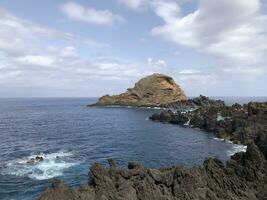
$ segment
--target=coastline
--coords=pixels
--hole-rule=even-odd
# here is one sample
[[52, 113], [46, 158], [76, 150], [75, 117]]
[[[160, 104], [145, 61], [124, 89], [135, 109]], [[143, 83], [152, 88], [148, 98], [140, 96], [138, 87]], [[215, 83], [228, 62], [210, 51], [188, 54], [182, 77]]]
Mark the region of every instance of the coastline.
[[205, 160], [202, 166], [190, 168], [185, 168], [179, 165], [167, 168], [154, 169], [146, 168], [136, 163], [128, 163], [128, 167], [123, 169], [119, 168], [114, 160], [109, 160], [110, 168], [104, 168], [101, 164], [96, 163], [90, 168], [88, 184], [75, 189], [71, 189], [60, 180], [54, 180], [51, 187], [45, 191], [38, 200], [83, 199], [108, 199], [112, 200], [123, 199], [135, 200], [142, 199], [154, 199], [158, 200], [165, 199], [206, 199], [211, 200], [234, 199], [250, 200], [267, 198], [266, 159], [263, 154], [259, 151], [259, 147], [252, 142], [248, 146], [248, 152], [237, 153], [228, 160], [226, 164], [215, 158], [210, 158]]
[[[51, 188], [49, 188], [41, 195], [40, 200], [69, 199], [168, 199], [199, 199], [203, 198], [212, 200], [221, 199], [245, 199], [249, 200], [254, 199], [261, 199], [267, 197], [267, 165], [266, 161], [267, 153], [266, 149], [267, 137], [265, 133], [243, 140], [234, 140], [228, 135], [223, 135], [226, 137], [219, 137], [214, 133], [214, 139], [230, 143], [234, 143], [240, 147], [239, 152], [234, 154], [225, 164], [221, 161], [215, 158], [210, 158], [205, 160], [202, 166], [187, 168], [180, 166], [175, 166], [166, 168], [154, 169], [146, 168], [136, 163], [129, 163], [127, 168], [120, 169], [114, 160], [109, 160], [110, 168], [104, 168], [100, 163], [95, 163], [90, 169], [88, 184], [80, 187], [77, 189], [72, 189], [65, 185], [62, 181], [56, 180], [53, 183]], [[208, 105], [201, 106], [188, 112], [179, 112], [175, 113], [169, 110], [164, 110], [160, 113], [155, 114], [150, 117], [151, 120], [167, 123], [177, 124], [182, 126], [189, 121], [187, 127], [196, 128], [208, 132], [213, 132], [209, 129], [204, 129], [199, 126], [190, 126], [191, 120], [185, 119], [186, 115], [198, 112], [198, 108], [203, 110], [221, 106], [221, 101], [219, 106], [212, 103]], [[253, 113], [254, 124], [257, 119], [266, 127], [265, 120], [266, 115], [265, 106], [266, 103], [256, 103], [257, 106], [251, 110], [251, 106], [243, 105], [250, 110], [247, 114]], [[177, 113], [180, 118], [177, 123], [173, 123], [172, 118], [177, 119]], [[213, 120], [217, 121], [217, 115]], [[235, 103], [234, 110], [236, 106], [241, 108]], [[250, 120], [250, 117], [245, 120]]]

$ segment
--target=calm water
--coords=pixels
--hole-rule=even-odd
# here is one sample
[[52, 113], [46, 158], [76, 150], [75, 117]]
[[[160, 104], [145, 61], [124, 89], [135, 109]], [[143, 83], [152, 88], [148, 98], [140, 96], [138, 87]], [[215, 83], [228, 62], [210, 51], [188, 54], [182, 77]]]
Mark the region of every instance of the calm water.
[[[229, 155], [243, 148], [242, 147], [213, 139], [213, 135], [189, 128], [184, 128], [174, 125], [155, 123], [146, 119], [157, 110], [147, 109], [111, 108], [88, 108], [84, 106], [97, 100], [90, 98], [33, 98], [31, 99], [0, 99], [0, 199], [36, 199], [44, 188], [50, 185], [52, 178], [57, 177], [63, 179], [73, 187], [87, 183], [87, 175], [89, 166], [96, 161], [105, 164], [108, 158], [116, 159], [122, 167], [129, 161], [136, 161], [148, 167], [169, 166], [179, 164], [189, 166], [201, 164], [206, 157], [217, 157], [224, 160], [228, 159]], [[26, 162], [36, 155], [43, 155], [46, 159], [38, 163], [28, 163]]]

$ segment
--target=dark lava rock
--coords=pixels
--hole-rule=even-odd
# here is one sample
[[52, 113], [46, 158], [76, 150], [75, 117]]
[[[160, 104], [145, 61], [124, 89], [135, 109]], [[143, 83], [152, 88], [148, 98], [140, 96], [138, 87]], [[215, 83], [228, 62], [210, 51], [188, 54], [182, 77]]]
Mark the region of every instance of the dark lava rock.
[[264, 135], [264, 133], [258, 135], [258, 136], [255, 141], [255, 142], [259, 148], [263, 153], [266, 159], [267, 159], [267, 136], [266, 131]]
[[166, 122], [170, 122], [170, 121], [172, 117], [171, 115], [173, 114], [172, 111], [168, 110], [169, 111], [164, 111], [160, 113], [156, 113], [151, 116], [150, 119], [155, 121]]
[[133, 162], [128, 164], [128, 169], [123, 169], [117, 168], [116, 162], [112, 160], [108, 162], [112, 165], [107, 169], [99, 164], [94, 164], [90, 169], [90, 178], [88, 184], [77, 189], [71, 189], [60, 181], [55, 181], [52, 185], [52, 187], [48, 189], [41, 195], [40, 200], [87, 200], [153, 200], [179, 200], [177, 199], [193, 200], [263, 200], [267, 198], [267, 163], [260, 146], [256, 146], [252, 141], [248, 146], [246, 153], [237, 153], [225, 164], [220, 160], [210, 158], [204, 161], [203, 166], [195, 167], [189, 169], [179, 166], [169, 168], [153, 169], [149, 169]]
[[63, 183], [65, 182], [55, 179], [52, 184], [51, 188], [49, 188], [45, 191], [40, 199], [45, 200], [52, 200], [50, 199], [57, 200], [75, 200], [77, 196], [75, 191], [74, 191], [68, 187], [68, 186]]
[[188, 122], [189, 118], [185, 115], [178, 111], [177, 113], [173, 113], [172, 111], [168, 110], [169, 111], [164, 111], [160, 113], [156, 113], [149, 117], [151, 120], [156, 121], [162, 122], [165, 123], [169, 123], [183, 125], [187, 122]]
[[26, 162], [29, 164], [40, 162], [44, 160], [44, 157], [42, 156], [37, 156], [33, 158], [32, 158]]
[[237, 143], [241, 143], [245, 144], [252, 140], [260, 137], [259, 141], [261, 141], [266, 137], [267, 127], [267, 102], [263, 103], [251, 102], [242, 106], [236, 103], [231, 106], [225, 106], [224, 103], [220, 103], [220, 101], [212, 101], [205, 97], [201, 96], [196, 100], [193, 100], [197, 103], [194, 103], [201, 106], [196, 109], [190, 110], [186, 112], [174, 111], [164, 111], [160, 113], [156, 113], [150, 117], [151, 120], [182, 125], [186, 122], [189, 122], [189, 126], [202, 129], [209, 132], [213, 132], [217, 137], [228, 139], [233, 141]]

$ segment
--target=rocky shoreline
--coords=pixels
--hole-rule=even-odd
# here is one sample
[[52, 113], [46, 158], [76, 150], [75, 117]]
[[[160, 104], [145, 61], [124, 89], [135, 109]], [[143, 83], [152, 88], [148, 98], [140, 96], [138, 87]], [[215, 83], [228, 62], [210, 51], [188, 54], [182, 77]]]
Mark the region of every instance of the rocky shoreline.
[[267, 199], [267, 130], [267, 102], [263, 103], [252, 102], [244, 105], [235, 104], [231, 106], [226, 106], [223, 101], [215, 101], [201, 95], [200, 97], [171, 105], [172, 110], [164, 111], [154, 114], [150, 118], [151, 120], [198, 128], [214, 133], [217, 137], [231, 140], [236, 143], [240, 143], [248, 145], [246, 152], [241, 152], [234, 155], [225, 163], [217, 159], [211, 158], [205, 160], [202, 166], [187, 168], [180, 166], [175, 166], [167, 168], [153, 169], [146, 168], [136, 163], [129, 163], [127, 168], [119, 168], [114, 160], [109, 160], [110, 168], [106, 168], [97, 162], [90, 168], [88, 184], [75, 189], [71, 189], [60, 180], [55, 180], [50, 188], [49, 188], [41, 195], [40, 200], [130, 200], [176, 200], [180, 199], [207, 200], [223, 200], [227, 199], [236, 200], [263, 200]]
[[[267, 135], [267, 102], [260, 103], [258, 102], [251, 102], [247, 104], [241, 105], [236, 103], [231, 106], [226, 106], [224, 102], [219, 100], [219, 101], [210, 100], [208, 97], [201, 96], [190, 100], [188, 104], [192, 104], [185, 108], [184, 104], [176, 105], [176, 110], [168, 110], [153, 114], [150, 118], [151, 120], [156, 121], [186, 126], [193, 128], [198, 128], [208, 132], [212, 132], [216, 137], [232, 141], [235, 143], [247, 144], [249, 141], [254, 140], [261, 135]], [[199, 102], [193, 104], [190, 102]]]
[[[77, 189], [72, 189], [59, 180], [55, 180], [50, 188], [45, 191], [40, 198], [40, 200], [150, 200], [187, 200], [191, 199], [198, 200], [202, 199], [209, 200], [224, 200], [228, 199], [241, 200], [263, 200], [267, 198], [267, 167], [266, 156], [258, 149], [262, 149], [261, 142], [256, 145], [253, 142], [248, 145], [247, 153], [237, 153], [225, 164], [219, 160], [210, 158], [204, 161], [203, 166], [195, 167], [188, 169], [181, 166], [174, 166], [169, 168], [153, 169], [146, 168], [135, 163], [129, 163], [127, 169], [118, 168], [115, 160], [109, 160], [110, 168], [106, 169], [101, 164], [96, 163], [90, 168], [88, 185], [83, 186]], [[264, 145], [267, 142], [265, 137], [265, 141], [261, 141]]]

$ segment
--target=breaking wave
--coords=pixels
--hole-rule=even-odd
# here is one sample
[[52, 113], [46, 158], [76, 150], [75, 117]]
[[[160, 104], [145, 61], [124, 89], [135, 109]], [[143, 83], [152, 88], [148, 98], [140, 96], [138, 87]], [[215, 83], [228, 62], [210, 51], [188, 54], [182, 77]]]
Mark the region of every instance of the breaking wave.
[[[18, 176], [28, 177], [32, 179], [41, 180], [50, 179], [58, 176], [62, 176], [65, 170], [69, 168], [78, 164], [80, 163], [74, 160], [74, 156], [72, 152], [57, 152], [55, 153], [51, 153], [45, 154], [43, 153], [37, 154], [22, 158], [9, 161], [5, 163], [5, 171], [3, 171], [7, 174]], [[35, 160], [36, 158], [37, 157], [41, 157], [44, 159], [41, 161]]]
[[242, 152], [246, 152], [247, 147], [246, 145], [238, 144], [234, 144], [232, 141], [221, 138], [215, 138], [217, 137], [213, 138], [214, 140], [227, 142], [228, 143], [231, 145], [229, 150], [227, 150], [227, 154], [229, 157], [235, 154], [235, 153]]
[[233, 144], [233, 145], [227, 152], [228, 156], [231, 156], [235, 154], [235, 153], [242, 152], [246, 152], [247, 148], [247, 146], [238, 144]]

